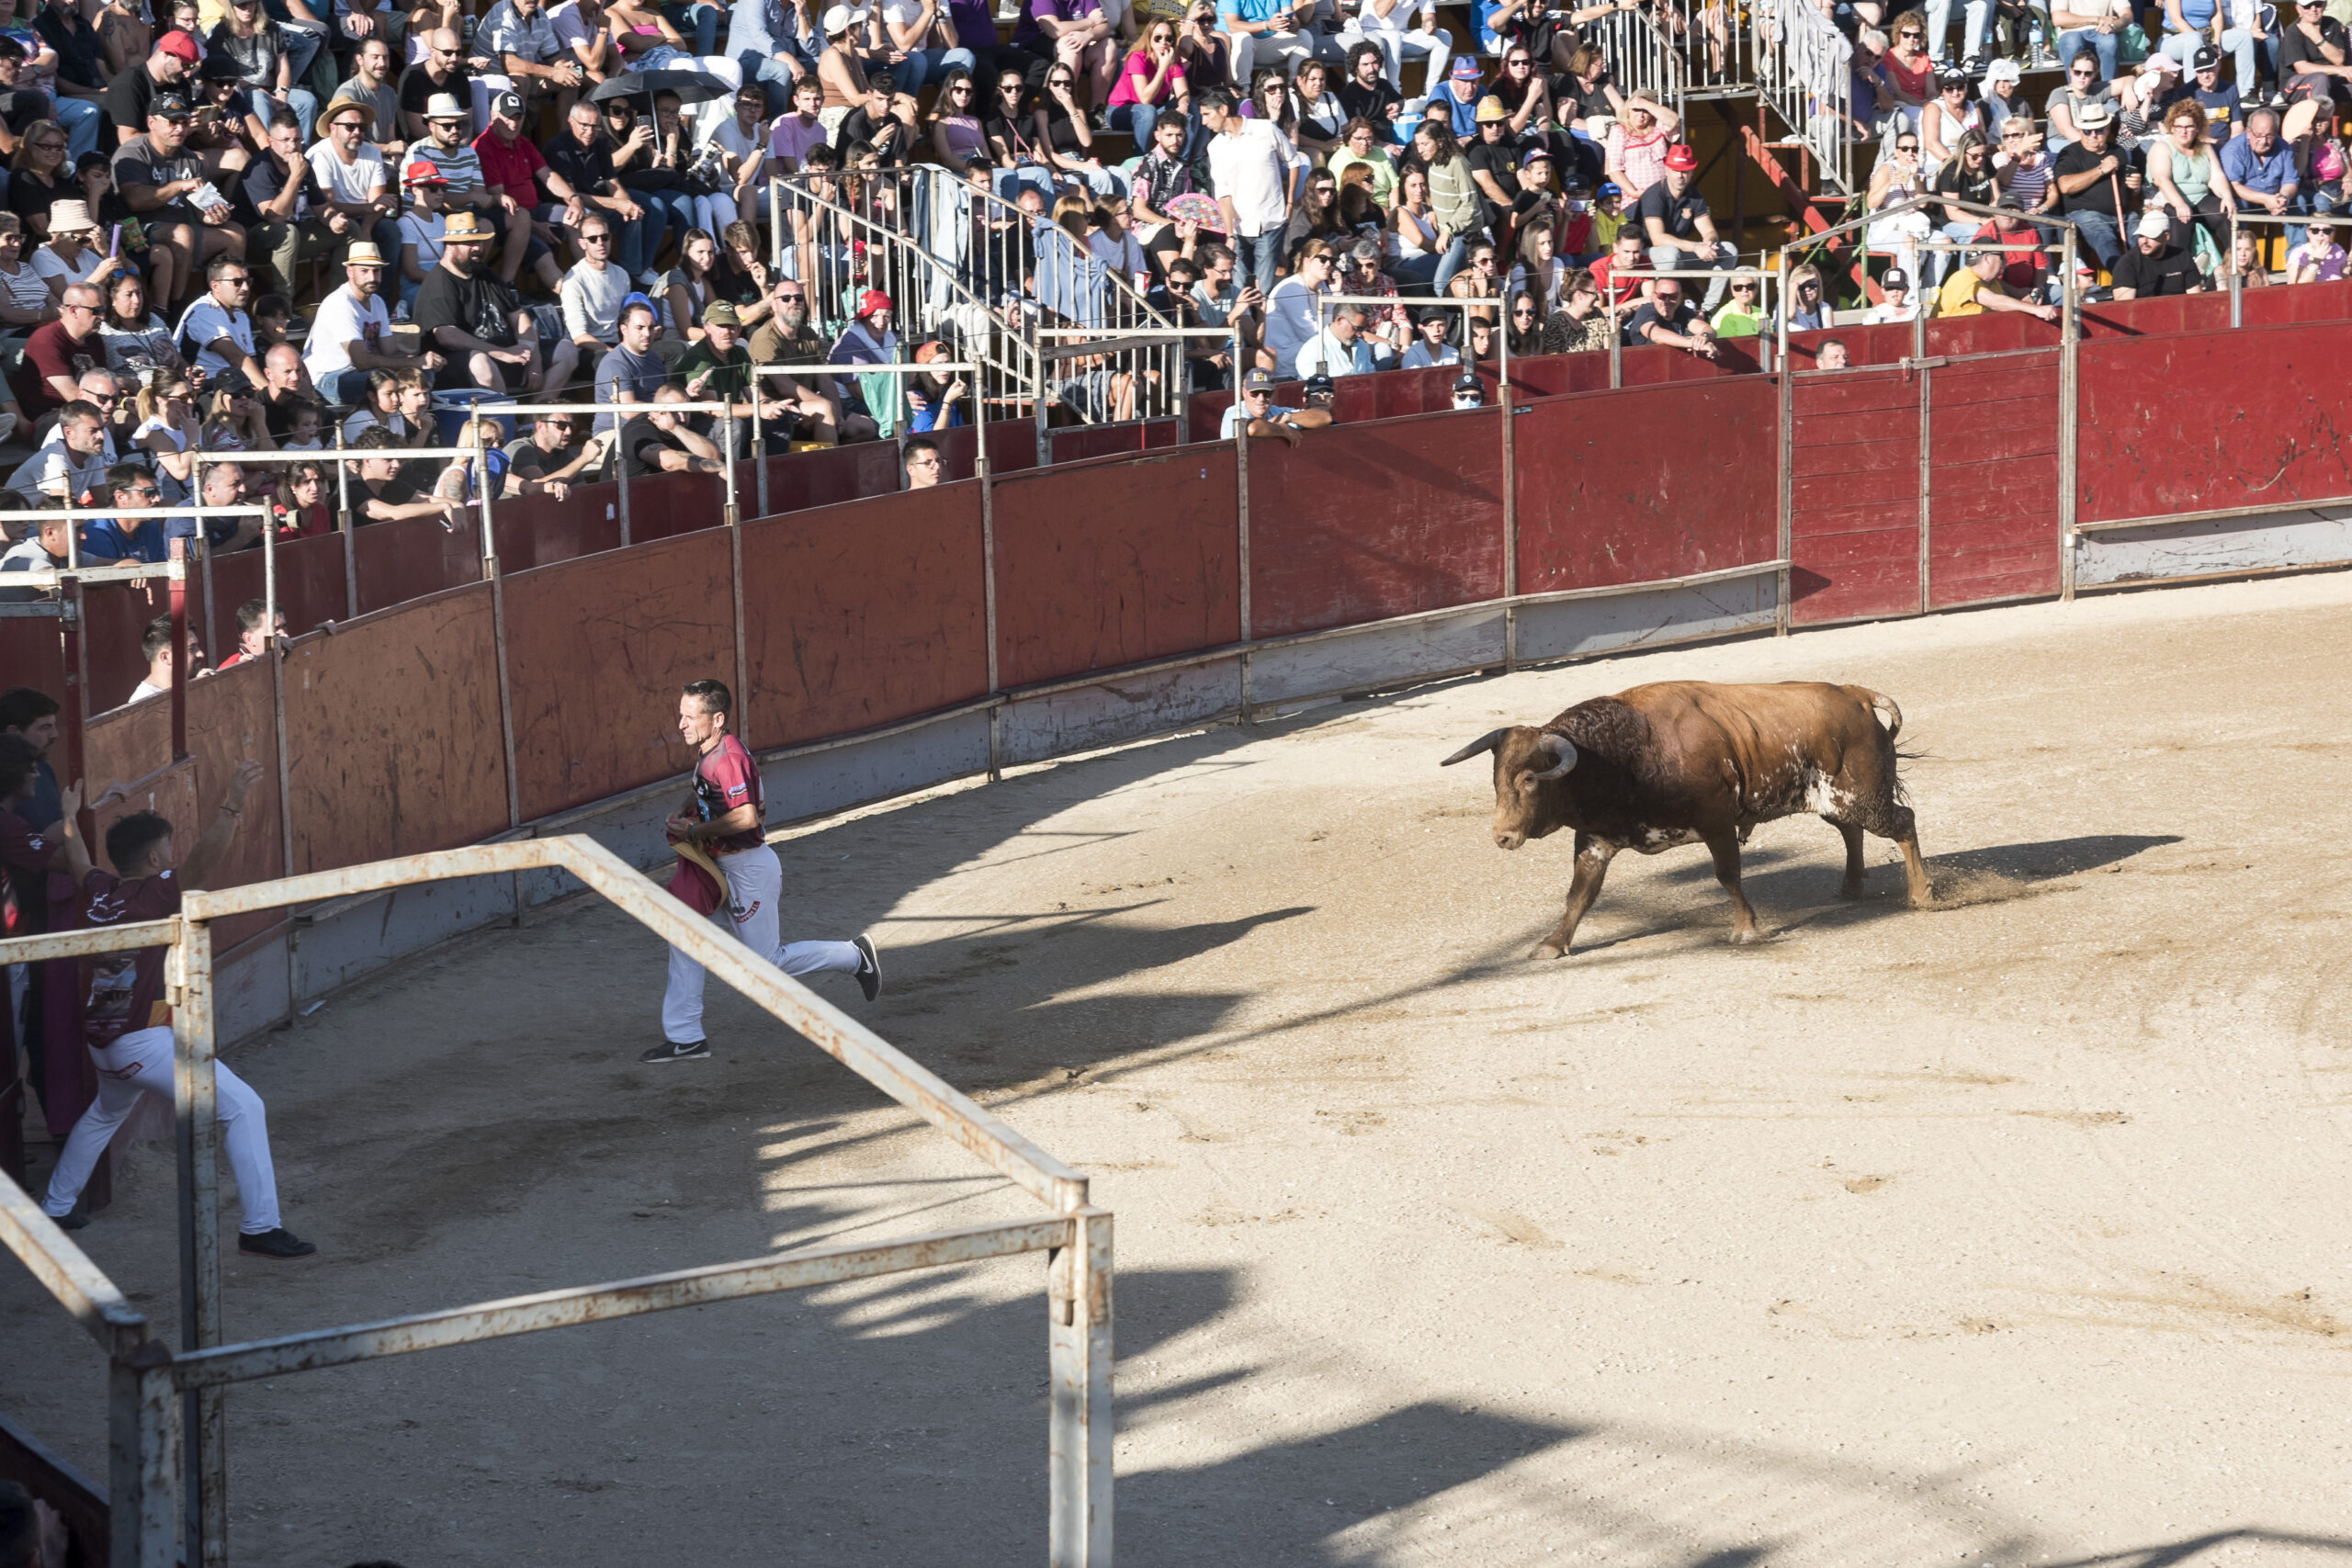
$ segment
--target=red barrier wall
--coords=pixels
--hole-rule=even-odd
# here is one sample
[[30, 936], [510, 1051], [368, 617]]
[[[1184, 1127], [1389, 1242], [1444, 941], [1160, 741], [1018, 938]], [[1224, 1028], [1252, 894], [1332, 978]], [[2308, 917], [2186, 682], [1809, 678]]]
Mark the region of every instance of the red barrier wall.
[[1064, 463], [1099, 457], [1116, 456], [1176, 446], [1180, 441], [1181, 423], [1172, 417], [1127, 423], [1060, 428], [1048, 432], [1055, 463]]
[[[736, 686], [730, 536], [725, 529], [709, 529], [518, 575], [504, 583], [508, 656], [522, 813], [526, 820], [602, 798], [684, 770], [690, 761], [675, 729], [675, 692], [688, 681], [712, 676]], [[755, 691], [742, 698], [756, 725], [760, 698]], [[494, 687], [491, 717], [492, 744], [498, 740]], [[494, 669], [486, 661], [467, 673]]]
[[1777, 547], [1777, 384], [1753, 378], [1700, 382], [1539, 400], [1514, 425], [1520, 592], [1531, 593], [1662, 580], [1772, 558]]
[[1929, 603], [1939, 608], [2057, 592], [2059, 586], [2059, 350], [2052, 348], [2027, 355], [1979, 363], [1957, 362], [1932, 369], [1928, 383], [1930, 456]]
[[[86, 677], [90, 683], [90, 710], [94, 716], [127, 702], [132, 690], [143, 680], [148, 667], [140, 645], [149, 621], [169, 609], [169, 582], [155, 578], [143, 584], [119, 583], [93, 585], [85, 591]], [[199, 573], [191, 572], [186, 597], [187, 621], [198, 647], [203, 647], [203, 598]], [[224, 614], [233, 616], [233, 603], [224, 607]], [[147, 766], [160, 766], [164, 758], [160, 756]], [[53, 695], [62, 696], [62, 687], [52, 689]]]
[[[293, 873], [300, 874], [479, 840], [509, 826], [490, 585], [478, 582], [293, 642], [285, 665], [294, 842]], [[191, 687], [190, 706], [213, 701], [206, 681]]]
[[2352, 322], [2298, 324], [2177, 336], [2109, 339], [2083, 344], [2078, 358], [2081, 430], [2079, 520], [2099, 522], [2277, 502], [2280, 507], [2352, 495], [2352, 441], [2338, 434], [2342, 400], [2336, 384], [2352, 352]]
[[571, 489], [562, 501], [544, 493], [499, 502], [492, 506], [492, 527], [501, 571], [506, 576], [619, 547], [616, 486], [600, 484]]
[[46, 692], [62, 702], [66, 698], [66, 680], [61, 622], [54, 618], [6, 618], [0, 619], [0, 676], [6, 686], [26, 685]]
[[2246, 326], [2278, 324], [2290, 321], [2335, 321], [2352, 317], [2352, 280], [2287, 287], [2268, 286], [2243, 291], [2240, 318]]
[[1499, 595], [1503, 586], [1499, 414], [1493, 411], [1449, 412], [1310, 433], [1296, 449], [1272, 440], [1250, 444], [1252, 635], [1273, 637], [1469, 603]]
[[2229, 308], [2227, 293], [2207, 293], [2164, 297], [2087, 306], [2081, 311], [2082, 335], [2086, 340], [2196, 332], [2229, 331]]
[[980, 696], [988, 691], [985, 588], [979, 490], [973, 480], [744, 525], [742, 549], [751, 693], [749, 736], [754, 748], [764, 749], [872, 728]]
[[1816, 623], [1917, 612], [1919, 604], [1918, 575], [1920, 459], [1917, 379], [1897, 370], [1859, 369], [1839, 377], [1810, 377], [1796, 381], [1792, 479], [1792, 620]]
[[[300, 635], [329, 620], [346, 619], [347, 601], [344, 543], [339, 535], [285, 542], [277, 547], [277, 599], [292, 635]], [[217, 612], [221, 621], [218, 655], [224, 660], [233, 649], [236, 607], [243, 602], [264, 598], [267, 573], [264, 552], [257, 548], [214, 558], [209, 566]], [[201, 567], [195, 580], [200, 591]]]
[[[680, 472], [630, 479], [629, 493], [632, 543], [649, 543], [687, 533], [721, 526], [724, 523], [725, 482], [722, 475]], [[739, 489], [738, 503], [746, 516], [756, 508], [756, 492]]]
[[436, 517], [420, 517], [398, 521], [355, 524], [354, 543], [361, 614], [365, 615], [481, 579], [481, 552], [479, 527], [466, 524], [452, 531]]
[[[174, 822], [183, 833], [202, 831], [239, 763], [249, 758], [264, 763], [263, 776], [249, 794], [235, 840], [216, 875], [217, 886], [229, 886], [285, 875], [282, 832], [283, 814], [277, 767], [277, 746], [272, 671], [266, 662], [250, 662], [224, 670], [200, 682], [202, 702], [190, 702], [187, 740], [195, 769], [196, 810], [194, 820]], [[221, 951], [279, 924], [285, 917], [278, 911], [264, 911], [223, 920], [214, 937]], [[168, 698], [156, 698], [139, 705], [164, 708], [168, 734]], [[194, 842], [191, 837], [177, 840], [182, 854]]]
[[1228, 446], [1048, 468], [1012, 476], [994, 489], [1001, 682], [1021, 685], [1235, 641], [1239, 636], [1235, 456]]

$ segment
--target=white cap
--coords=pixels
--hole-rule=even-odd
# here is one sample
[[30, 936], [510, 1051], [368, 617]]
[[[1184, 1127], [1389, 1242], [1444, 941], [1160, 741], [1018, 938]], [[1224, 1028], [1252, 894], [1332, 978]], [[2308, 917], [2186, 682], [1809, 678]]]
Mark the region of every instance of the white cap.
[[2169, 220], [2162, 210], [2152, 209], [2143, 213], [2134, 231], [2140, 237], [2163, 236], [2169, 232]]
[[848, 29], [864, 18], [865, 14], [863, 8], [837, 3], [827, 9], [820, 19], [823, 35], [829, 38]]

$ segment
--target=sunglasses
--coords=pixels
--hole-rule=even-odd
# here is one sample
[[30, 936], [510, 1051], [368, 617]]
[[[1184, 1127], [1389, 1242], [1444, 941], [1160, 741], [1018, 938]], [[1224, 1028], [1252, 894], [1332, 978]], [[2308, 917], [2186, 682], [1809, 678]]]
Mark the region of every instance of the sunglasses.
[[1905, 152], [1917, 152], [1919, 149], [1919, 143], [1915, 141], [1906, 143], [1898, 141], [1895, 151]]
[[594, 233], [582, 233], [580, 237], [582, 244], [605, 244], [611, 243], [610, 233], [603, 232]]
[[1915, 30], [1907, 30], [1897, 34], [1899, 39], [1908, 39], [1915, 40], [1923, 39], [1924, 33]]

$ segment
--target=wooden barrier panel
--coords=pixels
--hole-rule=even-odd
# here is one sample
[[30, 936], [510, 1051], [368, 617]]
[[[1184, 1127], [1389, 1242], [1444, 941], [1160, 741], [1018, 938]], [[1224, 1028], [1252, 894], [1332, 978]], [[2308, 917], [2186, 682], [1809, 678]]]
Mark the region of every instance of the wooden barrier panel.
[[2241, 304], [2241, 321], [2245, 326], [2270, 325], [2296, 321], [2335, 321], [2352, 318], [2352, 280], [2285, 287], [2268, 286], [2244, 290]]
[[0, 619], [0, 675], [1, 687], [22, 685], [42, 691], [62, 704], [68, 700], [62, 621], [54, 617], [6, 617]]
[[[725, 483], [721, 475], [676, 472], [629, 480], [631, 543], [647, 543], [724, 525]], [[756, 492], [748, 490], [739, 491], [739, 504], [747, 513], [756, 507]]]
[[[284, 542], [277, 547], [277, 602], [292, 635], [300, 635], [329, 621], [347, 618], [347, 599], [343, 541], [339, 534]], [[267, 574], [263, 549], [257, 547], [214, 558], [210, 565], [217, 612], [221, 619], [219, 656], [224, 660], [233, 649], [236, 608], [245, 602], [264, 598]]]
[[1791, 535], [1791, 619], [1806, 624], [1917, 613], [1919, 607], [1920, 488], [1918, 378], [1897, 370], [1861, 369], [1799, 378], [1795, 385]]
[[1600, 392], [1539, 400], [1515, 424], [1520, 592], [1529, 593], [1658, 581], [1773, 558], [1777, 544], [1777, 386], [1768, 379], [1751, 378], [1659, 386], [1634, 392]]
[[390, 522], [358, 523], [356, 509], [354, 544], [361, 614], [365, 615], [482, 579], [480, 528], [469, 522], [452, 530], [435, 517], [420, 517]]
[[1791, 332], [1789, 343], [1790, 365], [1798, 371], [1816, 369], [1820, 345], [1834, 339], [1847, 344], [1849, 365], [1855, 367], [1892, 366], [1914, 354], [1913, 328], [1907, 321], [1871, 326], [1848, 325], [1828, 329]]
[[[85, 677], [89, 681], [89, 710], [95, 715], [123, 705], [145, 675], [149, 665], [140, 648], [147, 625], [170, 608], [169, 583], [160, 578], [142, 583], [106, 583], [86, 587], [84, 601], [86, 618]], [[204, 646], [201, 575], [191, 568], [186, 598], [187, 625], [198, 649]], [[233, 617], [233, 602], [225, 612]]]
[[2052, 348], [2025, 356], [1935, 367], [1928, 374], [1929, 474], [1928, 597], [1931, 609], [2056, 593], [2060, 585], [2059, 500], [2059, 350]]
[[2081, 311], [2082, 335], [2086, 340], [2228, 330], [2230, 315], [2228, 297], [2224, 291], [2190, 295], [2170, 296], [2087, 306]]
[[2340, 399], [2335, 387], [2352, 353], [2352, 322], [2295, 324], [2165, 336], [2103, 339], [2080, 348], [2080, 522], [2104, 522], [2277, 503], [2281, 508], [2352, 495], [2352, 444], [2338, 434]]
[[[475, 583], [294, 641], [285, 666], [294, 853], [290, 873], [298, 874], [479, 840], [509, 826], [490, 584]], [[191, 688], [191, 704], [211, 701], [208, 681]]]
[[1048, 431], [1055, 463], [1059, 464], [1100, 457], [1110, 457], [1175, 446], [1179, 440], [1181, 423], [1172, 417], [1117, 423], [1067, 427]]
[[[234, 840], [217, 874], [218, 886], [234, 886], [284, 876], [281, 801], [277, 764], [277, 740], [272, 671], [267, 661], [247, 661], [218, 672], [191, 685], [187, 729], [188, 752], [194, 767], [195, 810], [191, 821], [174, 820], [182, 854], [209, 821], [238, 763], [249, 758], [264, 763], [264, 774], [249, 794]], [[265, 911], [221, 920], [215, 934], [220, 952], [282, 922], [279, 912]], [[168, 722], [168, 698], [155, 698], [139, 705], [144, 708], [162, 708]]]
[[994, 490], [1001, 682], [1014, 687], [1228, 643], [1239, 637], [1238, 530], [1235, 456], [1229, 445], [1048, 468], [1011, 476]]
[[878, 726], [983, 695], [989, 687], [979, 486], [970, 480], [762, 521], [744, 527], [742, 552], [752, 705], [750, 743], [763, 750]]
[[501, 571], [509, 575], [618, 547], [617, 486], [609, 482], [571, 489], [562, 501], [546, 493], [497, 502], [492, 509], [492, 527]]
[[[737, 687], [729, 531], [718, 527], [522, 573], [504, 581], [508, 660], [522, 817], [526, 820], [603, 798], [685, 770], [692, 761], [675, 730], [677, 693], [687, 681], [713, 677]], [[490, 692], [491, 741], [498, 742], [493, 666], [487, 659], [466, 672]], [[739, 722], [762, 723], [756, 691], [739, 694]]]
[[1504, 588], [1499, 412], [1489, 410], [1437, 414], [1309, 433], [1296, 449], [1272, 440], [1251, 442], [1250, 453], [1252, 634], [1260, 638], [1363, 622], [1497, 597]]
[[[170, 702], [167, 695], [116, 707], [93, 718], [85, 732], [85, 781], [96, 781], [92, 795], [109, 782], [129, 783], [149, 776], [172, 764]], [[195, 682], [189, 688], [190, 730], [197, 725], [196, 710], [204, 682]]]

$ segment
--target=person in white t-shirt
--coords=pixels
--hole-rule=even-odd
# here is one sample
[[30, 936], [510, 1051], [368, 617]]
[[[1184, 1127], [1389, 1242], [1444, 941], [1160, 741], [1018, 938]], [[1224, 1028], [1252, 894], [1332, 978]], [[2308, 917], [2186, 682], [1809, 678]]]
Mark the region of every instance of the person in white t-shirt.
[[217, 378], [234, 365], [256, 389], [266, 381], [255, 355], [255, 344], [251, 319], [244, 308], [253, 289], [250, 269], [243, 259], [225, 255], [213, 259], [207, 268], [208, 292], [189, 306], [176, 326], [175, 336], [183, 344], [195, 347], [197, 363], [209, 378]]
[[128, 264], [118, 255], [102, 256], [90, 245], [96, 229], [86, 202], [74, 198], [55, 202], [50, 210], [50, 238], [27, 258], [36, 274], [46, 282], [53, 304], [62, 302], [64, 289], [72, 284], [87, 282], [103, 290], [108, 279]]
[[758, 193], [767, 160], [766, 89], [755, 81], [745, 85], [735, 97], [735, 114], [710, 129], [705, 145], [718, 147], [725, 157], [730, 183], [709, 196], [695, 197], [698, 214], [707, 212], [708, 220], [702, 225], [714, 234], [720, 234], [744, 212], [758, 213]]
[[1310, 239], [1300, 247], [1294, 273], [1279, 283], [1267, 294], [1261, 362], [1283, 378], [1293, 375], [1299, 352], [1322, 332], [1325, 320], [1319, 299], [1332, 276], [1334, 258], [1327, 242]]
[[440, 367], [439, 355], [411, 355], [392, 351], [390, 341], [390, 319], [379, 291], [389, 263], [372, 242], [353, 243], [344, 263], [347, 281], [319, 302], [307, 341], [304, 363], [312, 381], [331, 403], [356, 404], [365, 393], [368, 371], [378, 369], [432, 371]]
[[400, 241], [397, 220], [398, 200], [383, 154], [367, 141], [376, 118], [370, 106], [345, 98], [332, 102], [323, 115], [326, 134], [309, 149], [308, 159], [325, 205], [347, 219], [354, 237], [366, 235], [388, 254], [396, 253]]
[[435, 164], [420, 158], [409, 165], [403, 174], [411, 205], [400, 222], [399, 274], [400, 277], [399, 304], [404, 319], [424, 280], [440, 264], [447, 222], [445, 206], [447, 180]]

